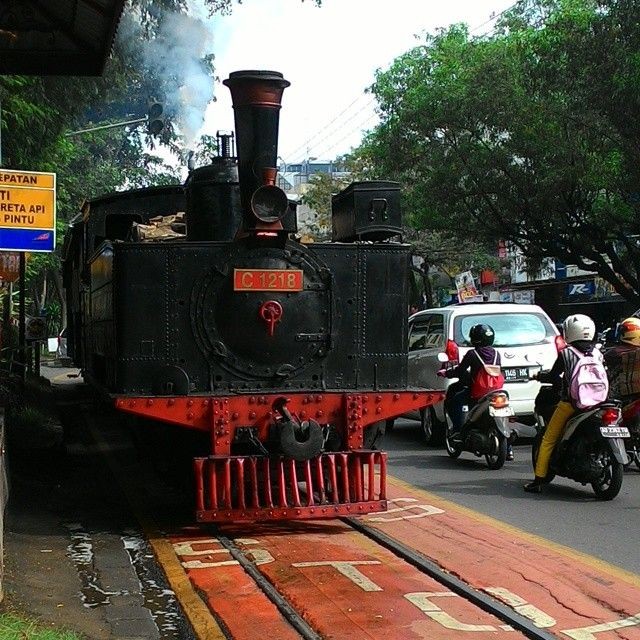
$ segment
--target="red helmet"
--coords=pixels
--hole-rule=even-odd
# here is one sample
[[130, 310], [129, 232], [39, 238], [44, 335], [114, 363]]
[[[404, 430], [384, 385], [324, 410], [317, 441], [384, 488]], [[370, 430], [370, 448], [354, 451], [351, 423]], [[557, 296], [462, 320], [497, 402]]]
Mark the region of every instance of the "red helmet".
[[640, 346], [640, 319], [633, 317], [629, 317], [620, 323], [619, 332], [620, 341], [636, 346]]

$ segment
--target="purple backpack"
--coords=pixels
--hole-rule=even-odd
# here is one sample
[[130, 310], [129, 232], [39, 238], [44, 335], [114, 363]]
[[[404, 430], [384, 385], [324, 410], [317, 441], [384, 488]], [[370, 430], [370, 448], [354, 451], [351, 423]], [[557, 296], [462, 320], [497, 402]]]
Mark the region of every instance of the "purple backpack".
[[569, 394], [576, 408], [581, 409], [587, 409], [606, 401], [608, 396], [609, 388], [609, 383], [601, 352], [597, 348], [588, 354], [582, 353], [570, 345], [566, 348], [574, 355], [575, 362], [572, 368], [568, 384]]

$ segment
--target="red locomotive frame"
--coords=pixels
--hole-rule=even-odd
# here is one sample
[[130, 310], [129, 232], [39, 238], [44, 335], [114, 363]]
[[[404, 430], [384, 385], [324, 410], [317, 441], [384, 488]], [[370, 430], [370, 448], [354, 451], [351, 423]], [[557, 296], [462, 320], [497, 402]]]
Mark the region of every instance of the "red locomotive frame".
[[[211, 433], [211, 456], [194, 459], [197, 520], [201, 522], [270, 520], [332, 517], [386, 511], [386, 452], [363, 449], [363, 434], [367, 426], [435, 403], [443, 399], [443, 392], [410, 390], [363, 393], [328, 392], [314, 393], [235, 395], [231, 396], [116, 397], [116, 408], [122, 411]], [[231, 447], [237, 430], [249, 427], [257, 430], [257, 438], [262, 442], [267, 441], [269, 429], [279, 415], [274, 405], [284, 400], [290, 415], [299, 420], [311, 419], [334, 425], [343, 436], [346, 447], [344, 451], [323, 453], [315, 458], [298, 462], [290, 458], [259, 456], [231, 456]]]

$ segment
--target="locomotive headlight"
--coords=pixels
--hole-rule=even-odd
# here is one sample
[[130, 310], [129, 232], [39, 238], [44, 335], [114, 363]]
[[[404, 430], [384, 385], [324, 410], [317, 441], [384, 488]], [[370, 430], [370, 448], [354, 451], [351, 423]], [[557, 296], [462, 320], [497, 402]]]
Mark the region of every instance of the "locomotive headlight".
[[261, 221], [267, 223], [273, 223], [279, 221], [287, 211], [289, 205], [287, 197], [284, 191], [275, 185], [264, 185], [257, 189], [254, 193], [251, 200], [251, 208], [255, 216]]

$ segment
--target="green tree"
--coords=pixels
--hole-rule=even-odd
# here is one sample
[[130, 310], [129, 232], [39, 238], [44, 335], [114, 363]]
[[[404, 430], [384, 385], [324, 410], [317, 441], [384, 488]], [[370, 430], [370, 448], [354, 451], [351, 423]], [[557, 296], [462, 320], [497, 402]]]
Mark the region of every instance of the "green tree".
[[[180, 106], [173, 99], [185, 79], [186, 70], [200, 77], [199, 87], [212, 87], [214, 79], [213, 56], [200, 54], [190, 31], [181, 28], [192, 26], [188, 21], [186, 0], [130, 0], [120, 22], [116, 42], [102, 78], [0, 76], [0, 88], [2, 139], [2, 165], [7, 168], [57, 172], [58, 246], [62, 242], [68, 223], [78, 212], [82, 201], [110, 191], [180, 181], [176, 169], [167, 165], [152, 152], [156, 144], [163, 144], [186, 160], [189, 149], [198, 147], [197, 141], [184, 138], [185, 129], [194, 129], [193, 110], [180, 113]], [[45, 307], [65, 317], [58, 254], [33, 256], [27, 265], [29, 313], [38, 313]], [[69, 132], [146, 116], [147, 101], [152, 97], [165, 100], [167, 123], [157, 138], [148, 137], [144, 124], [98, 131], [69, 137]], [[211, 12], [231, 12], [235, 0], [204, 0]], [[202, 118], [210, 94], [204, 91], [199, 95]], [[201, 153], [211, 147], [211, 140], [204, 140], [199, 145]], [[176, 52], [190, 56], [188, 67]], [[191, 46], [180, 48], [180, 36]], [[196, 29], [193, 33], [207, 35]]]
[[427, 37], [425, 43], [398, 58], [388, 71], [379, 72], [372, 90], [379, 103], [382, 123], [371, 133], [360, 151], [369, 164], [407, 184], [415, 226], [447, 231], [462, 229], [468, 237], [491, 243], [500, 238], [514, 242], [533, 263], [550, 256], [597, 272], [627, 299], [640, 303], [640, 219], [637, 214], [640, 201], [640, 130], [635, 116], [640, 105], [640, 5], [630, 0], [523, 0], [503, 17], [494, 35], [473, 38], [461, 24]]
[[312, 223], [308, 224], [308, 233], [317, 240], [330, 238], [331, 232], [331, 200], [332, 196], [340, 191], [349, 184], [350, 180], [335, 177], [331, 174], [325, 173], [317, 173], [310, 178], [307, 190], [302, 197], [301, 202], [307, 205], [314, 213], [314, 218]]

